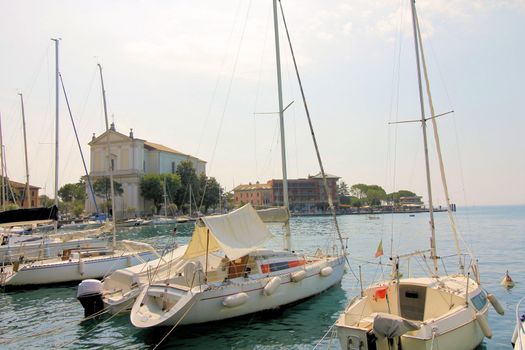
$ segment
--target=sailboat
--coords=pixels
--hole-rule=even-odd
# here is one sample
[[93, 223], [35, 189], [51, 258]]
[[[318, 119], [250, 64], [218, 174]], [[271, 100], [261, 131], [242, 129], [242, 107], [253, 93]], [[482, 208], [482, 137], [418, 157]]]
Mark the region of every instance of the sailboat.
[[163, 188], [164, 210], [164, 216], [154, 216], [151, 222], [155, 225], [172, 224], [176, 224], [178, 220], [174, 217], [169, 217], [167, 211], [168, 203], [167, 199], [168, 197], [166, 189], [166, 178], [164, 178], [163, 184]]
[[518, 303], [516, 307], [515, 318], [516, 323], [512, 338], [512, 344], [514, 350], [525, 350], [525, 314], [520, 314], [521, 304], [525, 302], [525, 298], [522, 298]]
[[[429, 205], [430, 227], [431, 238], [430, 249], [392, 257], [392, 271], [390, 279], [373, 284], [352, 300], [336, 322], [337, 333], [342, 349], [347, 350], [355, 349], [370, 350], [403, 349], [408, 350], [437, 348], [442, 349], [475, 349], [485, 337], [491, 338], [492, 334], [487, 318], [490, 302], [499, 314], [503, 314], [503, 309], [493, 295], [487, 293], [481, 286], [477, 261], [472, 259], [470, 271], [465, 272], [455, 221], [450, 208], [449, 198], [437, 131], [436, 116], [432, 102], [421, 37], [414, 0], [410, 0], [417, 66], [421, 119], [413, 122], [421, 122], [423, 134], [426, 176]], [[435, 229], [426, 128], [427, 120], [432, 120], [443, 186], [447, 203], [449, 220], [451, 224], [459, 260], [459, 273], [441, 275], [438, 266], [439, 257], [436, 250]], [[433, 266], [428, 269], [429, 277], [413, 277], [401, 278], [399, 267], [401, 259], [416, 257], [426, 258], [429, 253]], [[425, 117], [421, 69], [421, 62], [423, 67], [427, 95], [429, 102], [431, 118]]]
[[[115, 225], [112, 225], [112, 246], [99, 249], [76, 249], [64, 250], [61, 255], [57, 257], [24, 264], [19, 264], [3, 267], [0, 276], [0, 286], [4, 287], [34, 285], [69, 282], [81, 280], [87, 278], [100, 278], [116, 270], [146, 262], [161, 257], [150, 244], [124, 240], [117, 245]], [[58, 107], [59, 87], [58, 49], [59, 39], [53, 39], [55, 43], [56, 63], [56, 136], [55, 202], [57, 201], [58, 167]], [[115, 213], [115, 207], [113, 177], [113, 171], [110, 160], [110, 142], [108, 133], [107, 142], [107, 150], [109, 174], [111, 186], [112, 204], [112, 212]], [[106, 125], [106, 133], [109, 129], [104, 85], [102, 75], [102, 68], [99, 63]], [[56, 221], [54, 221], [56, 231]]]
[[[285, 234], [285, 250], [273, 250], [264, 248], [265, 243], [273, 237], [253, 207], [248, 204], [225, 215], [205, 216], [198, 219], [190, 242], [181, 262], [174, 267], [169, 278], [153, 281], [145, 286], [132, 307], [130, 318], [133, 325], [139, 328], [146, 328], [159, 326], [191, 324], [222, 320], [270, 309], [275, 309], [318, 294], [339, 283], [343, 276], [346, 257], [344, 247], [339, 252], [334, 246], [334, 254], [318, 250], [314, 256], [293, 252], [289, 227], [289, 209], [287, 185], [282, 95], [281, 88], [277, 1], [273, 0], [273, 6], [281, 140], [284, 206], [287, 214], [284, 222]], [[330, 204], [333, 209], [329, 192], [325, 181], [325, 189]], [[321, 161], [321, 169], [324, 174]]]

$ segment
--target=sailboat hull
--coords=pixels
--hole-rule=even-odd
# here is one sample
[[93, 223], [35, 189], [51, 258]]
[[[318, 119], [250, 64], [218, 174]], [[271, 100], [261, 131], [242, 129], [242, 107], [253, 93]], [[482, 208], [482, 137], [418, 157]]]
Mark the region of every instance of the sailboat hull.
[[[414, 322], [419, 325], [419, 329], [409, 330], [399, 335], [392, 335], [394, 343], [399, 339], [402, 348], [406, 350], [443, 349], [474, 349], [483, 341], [484, 336], [490, 336], [490, 328], [483, 329], [482, 319], [486, 320], [489, 306], [486, 296], [477, 283], [462, 276], [445, 276], [438, 279], [434, 282], [429, 278], [401, 279], [399, 288], [394, 284], [381, 284], [373, 286], [366, 290], [363, 297], [358, 298], [348, 306], [336, 323], [338, 337], [343, 350], [360, 349], [364, 350], [371, 349], [386, 350], [390, 349], [386, 335], [380, 336], [383, 330], [380, 325], [381, 318], [396, 317]], [[363, 347], [355, 347], [360, 343]], [[468, 297], [469, 303], [464, 302]], [[466, 288], [467, 282], [470, 288]]]
[[[38, 263], [23, 266], [16, 272], [5, 271], [3, 277], [2, 285], [7, 286], [17, 286], [38, 285], [69, 282], [86, 279], [101, 278], [116, 270], [136, 265], [146, 261], [156, 259], [158, 256], [155, 252], [147, 251], [134, 254], [130, 253], [126, 253], [93, 259], [76, 260], [42, 264]], [[142, 261], [138, 259], [136, 255], [140, 256]]]
[[[305, 299], [320, 293], [341, 282], [344, 271], [344, 258], [341, 256], [320, 261], [306, 268], [306, 275], [301, 281], [293, 282], [290, 273], [279, 275], [281, 281], [279, 286], [271, 294], [265, 293], [265, 287], [273, 277], [254, 279], [237, 278], [228, 284], [221, 284], [216, 286], [208, 285], [201, 290], [199, 286], [185, 292], [175, 286], [155, 285], [145, 288], [135, 302], [131, 314], [131, 320], [134, 326], [142, 328], [180, 324], [191, 324], [222, 320], [245, 315], [252, 313], [273, 309]], [[248, 296], [246, 300], [235, 306], [227, 306], [225, 299], [231, 296], [239, 295], [244, 293]], [[162, 301], [172, 296], [174, 304], [169, 310], [163, 311], [164, 306]], [[333, 270], [329, 275], [324, 275], [320, 272], [328, 266]]]
[[44, 241], [42, 244], [42, 239], [30, 242], [0, 246], [0, 262], [3, 264], [7, 264], [17, 260], [22, 256], [25, 261], [36, 260], [46, 258], [55, 257], [62, 253], [63, 250], [72, 249], [97, 249], [107, 247], [107, 240], [103, 239], [86, 239], [66, 241], [54, 240], [43, 237]]

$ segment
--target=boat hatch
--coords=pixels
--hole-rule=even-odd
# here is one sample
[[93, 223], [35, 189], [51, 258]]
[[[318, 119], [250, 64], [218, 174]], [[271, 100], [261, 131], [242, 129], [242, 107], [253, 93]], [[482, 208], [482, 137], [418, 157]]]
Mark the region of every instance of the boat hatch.
[[423, 321], [424, 319], [425, 306], [426, 294], [426, 286], [409, 285], [405, 285], [401, 284], [399, 287], [399, 299], [401, 315], [404, 318], [411, 320]]

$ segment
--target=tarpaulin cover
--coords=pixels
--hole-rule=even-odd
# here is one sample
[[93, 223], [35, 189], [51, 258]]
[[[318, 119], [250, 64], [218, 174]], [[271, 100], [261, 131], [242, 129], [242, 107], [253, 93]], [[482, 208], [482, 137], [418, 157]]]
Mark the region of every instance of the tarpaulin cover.
[[0, 212], [0, 225], [4, 226], [13, 225], [11, 224], [20, 225], [25, 225], [48, 222], [51, 221], [58, 221], [58, 208], [54, 205], [48, 208], [41, 207], [39, 208], [19, 209]]
[[184, 257], [189, 258], [200, 256], [206, 254], [207, 249], [210, 252], [221, 250], [225, 253], [230, 260], [234, 260], [248, 254], [261, 246], [273, 237], [266, 226], [251, 205], [248, 204], [240, 208], [225, 215], [209, 216], [201, 218], [202, 222], [199, 222], [196, 226]]
[[375, 334], [379, 339], [384, 338], [392, 338], [401, 336], [409, 331], [417, 330], [421, 327], [418, 323], [403, 318], [395, 315], [383, 313], [379, 313], [374, 317], [373, 326], [373, 330]]

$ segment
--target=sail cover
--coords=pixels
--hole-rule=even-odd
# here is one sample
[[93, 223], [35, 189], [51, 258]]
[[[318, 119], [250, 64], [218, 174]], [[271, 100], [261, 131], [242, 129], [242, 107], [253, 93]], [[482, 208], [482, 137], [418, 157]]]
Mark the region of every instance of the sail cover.
[[19, 209], [0, 212], [0, 226], [28, 225], [42, 223], [46, 223], [54, 220], [58, 220], [58, 208], [54, 205], [48, 208], [43, 207], [39, 208]]
[[234, 260], [252, 252], [273, 237], [266, 226], [251, 205], [248, 204], [230, 213], [223, 215], [203, 217], [196, 226], [192, 237], [185, 254], [185, 258], [192, 258], [206, 254], [207, 249], [210, 252], [222, 250], [230, 260]]
[[283, 223], [288, 221], [289, 219], [289, 212], [287, 208], [285, 207], [273, 207], [275, 208], [270, 208], [257, 210], [257, 213], [262, 220], [262, 221], [266, 223], [269, 222], [278, 222]]

